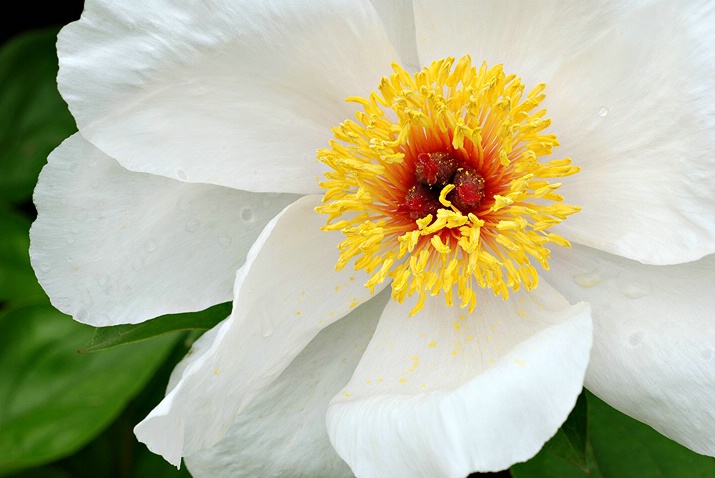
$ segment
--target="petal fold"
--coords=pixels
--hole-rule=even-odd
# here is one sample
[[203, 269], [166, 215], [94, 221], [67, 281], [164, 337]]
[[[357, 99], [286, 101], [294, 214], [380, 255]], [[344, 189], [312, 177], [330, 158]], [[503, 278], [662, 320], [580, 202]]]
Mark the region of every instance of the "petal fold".
[[[330, 398], [347, 383], [372, 335], [383, 308], [390, 295], [384, 290], [380, 295], [356, 308], [344, 318], [322, 330], [288, 367], [236, 420], [222, 440], [212, 447], [185, 458], [186, 463], [194, 478], [228, 478], [268, 476], [289, 476], [295, 478], [324, 478], [353, 477], [351, 470], [335, 452], [330, 443], [325, 426], [325, 416]], [[192, 353], [186, 361], [192, 360], [196, 355]]]
[[297, 197], [293, 195], [272, 195], [244, 192], [216, 186], [184, 183], [159, 176], [128, 171], [76, 133], [53, 152], [41, 174], [34, 196], [39, 215], [30, 232], [32, 264], [39, 280], [55, 307], [82, 322], [100, 326], [139, 322], [165, 314], [201, 310], [217, 303], [231, 300], [235, 272], [243, 263], [250, 246], [267, 222]]
[[316, 177], [324, 170], [315, 157], [316, 149], [327, 146], [331, 128], [353, 115], [354, 108], [345, 102], [346, 97], [368, 94], [398, 57], [377, 14], [367, 0], [234, 1], [220, 0], [205, 2], [163, 0], [154, 2], [96, 0], [87, 2], [81, 19], [63, 29], [57, 42], [60, 62], [59, 87], [85, 137], [130, 170], [159, 174], [184, 181], [216, 184], [250, 191], [309, 193], [318, 191]]
[[648, 424], [665, 435], [699, 453], [715, 456], [715, 325], [714, 317], [715, 297], [712, 293], [715, 288], [715, 254], [695, 262], [669, 266], [649, 266], [581, 246], [575, 246], [573, 251], [554, 251], [548, 280], [571, 300], [587, 300], [593, 305], [594, 345], [586, 380], [586, 387], [614, 407], [631, 416]]
[[338, 244], [343, 238], [342, 233], [321, 231], [325, 218], [313, 210], [320, 204], [321, 196], [304, 196], [288, 207], [268, 224], [249, 252], [246, 264], [237, 274], [234, 290], [235, 296], [232, 315], [220, 325], [214, 342], [210, 348], [184, 371], [180, 381], [150, 415], [135, 428], [136, 436], [154, 452], [162, 455], [171, 463], [178, 464], [181, 458], [212, 446], [222, 439], [237, 416], [253, 403], [322, 329], [344, 316], [372, 296], [364, 284], [369, 276], [349, 270], [334, 271], [338, 256]]
[[374, 336], [348, 385], [332, 401], [327, 415], [328, 431], [335, 449], [360, 477], [463, 477], [474, 471], [497, 471], [532, 457], [557, 430], [566, 418], [581, 390], [591, 344], [591, 322], [588, 304], [570, 305], [547, 284], [542, 284], [532, 293], [517, 292], [507, 302], [485, 293], [472, 315], [456, 307], [447, 307], [442, 297], [430, 297], [422, 311], [412, 318], [407, 315], [414, 304], [390, 302], [385, 309]]

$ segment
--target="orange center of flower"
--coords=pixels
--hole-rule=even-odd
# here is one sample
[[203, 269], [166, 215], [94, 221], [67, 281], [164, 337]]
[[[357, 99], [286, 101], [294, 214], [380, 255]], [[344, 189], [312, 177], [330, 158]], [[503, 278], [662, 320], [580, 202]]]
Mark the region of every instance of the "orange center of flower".
[[539, 84], [524, 97], [524, 86], [516, 75], [505, 75], [501, 66], [474, 68], [468, 55], [455, 63], [453, 58], [438, 60], [412, 76], [398, 65], [393, 65], [394, 74], [381, 80], [378, 91], [365, 98], [351, 97], [346, 100], [360, 104], [363, 110], [356, 113], [357, 122], [349, 120], [332, 129], [335, 135], [328, 149], [318, 150], [318, 158], [332, 169], [320, 185], [326, 190], [319, 212], [329, 215], [325, 230], [340, 230], [345, 236], [337, 266], [338, 270], [355, 258], [354, 268], [372, 274], [366, 285], [371, 289], [388, 278], [392, 278], [392, 296], [400, 302], [416, 293], [420, 297], [411, 314], [421, 309], [428, 294], [443, 294], [451, 306], [455, 290], [461, 305], [472, 311], [476, 305], [476, 288], [489, 288], [505, 299], [522, 285], [531, 291], [539, 283], [532, 259], [548, 270], [549, 250], [544, 246], [549, 242], [570, 248], [569, 241], [547, 230], [580, 209], [560, 203], [564, 199], [554, 192], [561, 184], [547, 181], [579, 172], [568, 158], [539, 162], [540, 157], [550, 155], [558, 143], [554, 135], [541, 133], [551, 124], [544, 109], [536, 109], [544, 97], [545, 85]]

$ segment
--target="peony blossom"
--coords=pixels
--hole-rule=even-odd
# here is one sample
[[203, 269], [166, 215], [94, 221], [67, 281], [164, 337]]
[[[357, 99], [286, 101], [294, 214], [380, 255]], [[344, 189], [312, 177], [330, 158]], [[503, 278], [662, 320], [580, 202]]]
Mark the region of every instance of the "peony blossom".
[[611, 405], [699, 453], [715, 456], [715, 325], [713, 321], [715, 265], [715, 5], [708, 2], [450, 2], [354, 0], [117, 2], [90, 0], [80, 20], [64, 28], [58, 38], [59, 88], [80, 128], [50, 155], [34, 195], [39, 215], [31, 231], [33, 267], [55, 306], [79, 321], [98, 326], [141, 322], [164, 314], [198, 310], [233, 299], [233, 314], [199, 339], [174, 373], [165, 398], [135, 430], [138, 439], [176, 466], [184, 459], [193, 476], [257, 476], [462, 477], [474, 471], [497, 471], [534, 456], [563, 423], [584, 386]]

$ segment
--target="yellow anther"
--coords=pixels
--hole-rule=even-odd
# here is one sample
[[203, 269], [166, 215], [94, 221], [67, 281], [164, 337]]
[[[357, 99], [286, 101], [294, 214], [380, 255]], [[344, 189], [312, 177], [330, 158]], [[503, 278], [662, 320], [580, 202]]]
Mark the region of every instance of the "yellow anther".
[[[341, 231], [345, 236], [336, 268], [350, 264], [371, 274], [365, 285], [372, 291], [376, 285], [392, 278], [392, 297], [399, 302], [417, 293], [418, 298], [411, 314], [419, 312], [428, 295], [443, 294], [449, 306], [456, 290], [460, 306], [472, 311], [478, 303], [478, 288], [491, 288], [494, 294], [508, 299], [510, 290], [531, 289], [538, 285], [538, 275], [532, 261], [548, 269], [549, 244], [570, 248], [568, 240], [548, 230], [581, 208], [562, 204], [563, 197], [555, 192], [562, 183], [549, 180], [573, 175], [580, 169], [567, 158], [539, 162], [542, 157], [550, 155], [559, 144], [556, 136], [543, 132], [552, 122], [538, 106], [545, 97], [543, 83], [525, 94], [524, 84], [514, 75], [505, 75], [501, 66], [473, 65], [469, 55], [456, 61], [452, 58], [438, 60], [414, 75], [393, 63], [393, 74], [381, 80], [377, 90], [366, 98], [352, 97], [346, 99], [363, 109], [333, 129], [334, 139], [316, 155], [329, 169], [320, 185], [325, 191], [322, 205], [315, 210], [329, 217], [325, 231]], [[445, 154], [451, 159], [429, 163], [442, 174], [437, 182], [419, 183], [416, 173], [418, 155], [424, 152]], [[484, 184], [459, 182], [450, 164], [483, 178]]]

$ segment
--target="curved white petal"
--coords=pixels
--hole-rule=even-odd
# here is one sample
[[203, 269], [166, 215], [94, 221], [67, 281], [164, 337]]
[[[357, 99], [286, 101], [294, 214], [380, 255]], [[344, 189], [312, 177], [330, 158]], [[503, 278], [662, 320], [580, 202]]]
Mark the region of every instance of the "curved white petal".
[[562, 146], [556, 154], [571, 156], [582, 172], [570, 178], [559, 191], [569, 203], [582, 206], [583, 210], [560, 225], [559, 233], [573, 241], [646, 263], [671, 264], [695, 260], [715, 251], [715, 73], [715, 2], [673, 2], [662, 1], [620, 18], [596, 41], [577, 55], [566, 60], [549, 85], [550, 97], [547, 107]]
[[185, 370], [180, 381], [159, 405], [135, 430], [138, 437], [154, 452], [162, 455], [171, 463], [178, 464], [181, 458], [212, 446], [224, 436], [237, 415], [247, 408], [283, 371], [320, 330], [342, 317], [372, 296], [364, 284], [369, 276], [350, 270], [334, 271], [338, 256], [337, 246], [343, 237], [340, 232], [325, 232], [319, 228], [325, 224], [325, 217], [313, 211], [322, 199], [318, 195], [303, 197], [288, 207], [268, 224], [249, 252], [246, 263], [236, 276], [234, 305], [231, 317], [221, 325], [212, 347]]
[[593, 304], [594, 344], [585, 386], [611, 405], [629, 415], [648, 424], [665, 435], [700, 453], [715, 456], [715, 312], [715, 254], [692, 263], [669, 266], [649, 266], [581, 246], [575, 246], [573, 251], [555, 250], [550, 262], [551, 270], [547, 278], [571, 300], [587, 300]]
[[87, 2], [82, 18], [61, 31], [58, 42], [60, 64], [59, 87], [85, 137], [129, 169], [159, 174], [184, 181], [209, 183], [252, 191], [317, 193], [317, 178], [323, 169], [314, 156], [316, 149], [327, 146], [332, 127], [353, 116], [354, 109], [344, 101], [347, 96], [365, 95], [375, 87], [397, 57], [378, 16], [367, 0], [312, 0], [290, 1], [213, 0], [206, 2], [164, 0], [155, 2], [95, 0]]
[[399, 56], [399, 61], [402, 67], [410, 71], [417, 71], [421, 68], [417, 52], [415, 27], [413, 7], [413, 0], [369, 0], [377, 11], [383, 23], [385, 29]]
[[42, 171], [34, 196], [39, 215], [31, 230], [31, 260], [39, 281], [56, 307], [79, 321], [99, 326], [139, 322], [164, 314], [199, 310], [231, 299], [235, 272], [244, 261], [249, 247], [265, 224], [287, 204], [296, 199], [294, 195], [271, 195], [243, 192], [215, 186], [188, 184], [158, 176], [129, 172], [77, 134], [68, 139], [50, 155], [48, 164]]
[[474, 471], [497, 471], [532, 457], [557, 430], [566, 418], [581, 390], [591, 344], [591, 323], [588, 304], [572, 305], [545, 283], [532, 293], [517, 292], [506, 302], [485, 292], [473, 314], [467, 314], [459, 308], [446, 306], [443, 297], [429, 298], [423, 310], [412, 318], [407, 316], [413, 304], [388, 302], [373, 338], [348, 385], [332, 401], [327, 415], [328, 431], [335, 449], [359, 477], [446, 477], [461, 478]]
[[627, 12], [637, 8], [642, 2], [610, 2], [603, 0], [580, 2], [553, 0], [506, 2], [499, 0], [485, 0], [477, 2], [469, 0], [449, 0], [438, 2], [427, 0], [414, 0], [418, 54], [423, 67], [435, 60], [449, 56], [460, 57], [469, 53], [476, 64], [486, 60], [489, 65], [503, 64], [506, 72], [515, 74], [523, 79], [529, 88], [541, 82], [548, 82], [558, 67], [568, 58], [603, 35], [603, 26], [613, 22]]
[[322, 330], [277, 379], [239, 416], [221, 441], [212, 447], [186, 458], [186, 463], [194, 478], [252, 478], [262, 476], [288, 476], [294, 478], [333, 478], [354, 476], [349, 467], [335, 452], [330, 443], [325, 426], [325, 416], [329, 401], [349, 380], [372, 335], [389, 294], [385, 292], [363, 304], [341, 320]]

